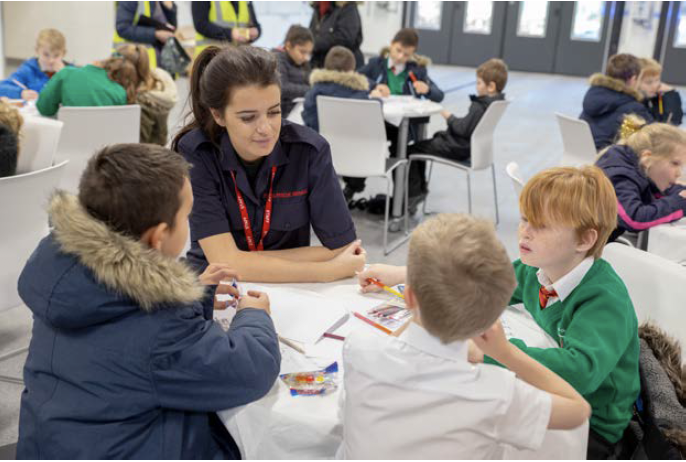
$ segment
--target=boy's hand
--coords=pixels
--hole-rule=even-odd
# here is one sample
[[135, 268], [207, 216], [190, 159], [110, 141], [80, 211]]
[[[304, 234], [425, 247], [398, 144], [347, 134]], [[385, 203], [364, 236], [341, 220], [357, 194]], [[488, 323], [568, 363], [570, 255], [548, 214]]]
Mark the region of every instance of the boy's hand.
[[38, 92], [28, 89], [27, 90], [23, 90], [21, 93], [21, 99], [25, 100], [26, 101], [30, 101], [38, 99], [39, 95]]
[[359, 284], [363, 293], [380, 292], [382, 289], [376, 285], [368, 282], [371, 278], [376, 279], [383, 284], [391, 287], [405, 282], [406, 278], [406, 268], [401, 266], [396, 266], [384, 264], [375, 264], [370, 266], [365, 270], [357, 274]]
[[199, 276], [199, 280], [202, 285], [218, 285], [222, 281], [226, 280], [239, 279], [238, 274], [226, 264], [210, 264], [204, 272]]
[[442, 110], [440, 113], [442, 117], [443, 117], [447, 120], [453, 115], [450, 112], [446, 110]]
[[501, 359], [506, 358], [513, 348], [516, 348], [507, 340], [500, 319], [492, 326], [480, 335], [473, 338], [472, 339], [474, 343], [484, 354], [489, 356], [500, 362], [506, 362]]
[[269, 298], [267, 294], [262, 292], [252, 290], [248, 291], [247, 295], [242, 296], [238, 302], [237, 311], [247, 308], [251, 308], [263, 310], [271, 315]]
[[665, 82], [661, 82], [659, 87], [657, 91], [663, 93], [673, 90], [673, 87], [664, 83]]
[[335, 257], [331, 260], [332, 264], [339, 268], [343, 277], [347, 276], [348, 277], [352, 276], [363, 269], [366, 262], [366, 252], [361, 244], [361, 240], [357, 240], [349, 245]]
[[418, 80], [418, 81], [413, 82], [413, 84], [415, 91], [419, 94], [428, 94], [430, 89], [427, 83]]
[[[215, 293], [214, 302], [213, 306], [215, 310], [223, 310], [231, 306], [235, 306], [238, 299], [240, 299], [240, 294], [237, 288], [230, 284], [218, 284]], [[229, 301], [218, 301], [217, 298], [218, 295], [229, 295], [234, 299]]]
[[381, 91], [377, 87], [369, 93], [370, 98], [383, 98], [383, 95]]
[[387, 85], [379, 83], [375, 88], [375, 90], [379, 90], [378, 91], [381, 96], [382, 97], [386, 97], [390, 96], [391, 93], [389, 88]]
[[468, 342], [468, 361], [471, 363], [483, 363], [484, 359], [484, 354], [482, 350], [477, 347], [473, 340], [469, 339]]

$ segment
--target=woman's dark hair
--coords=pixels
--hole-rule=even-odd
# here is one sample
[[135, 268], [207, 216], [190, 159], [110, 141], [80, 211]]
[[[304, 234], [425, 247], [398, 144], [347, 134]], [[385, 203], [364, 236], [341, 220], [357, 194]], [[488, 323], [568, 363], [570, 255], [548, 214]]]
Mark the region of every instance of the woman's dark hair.
[[231, 46], [223, 47], [209, 46], [195, 60], [191, 73], [190, 92], [191, 113], [193, 118], [192, 122], [183, 127], [175, 137], [172, 144], [172, 150], [178, 150], [178, 143], [185, 134], [196, 128], [200, 128], [213, 142], [217, 142], [221, 133], [224, 129], [216, 123], [211, 113], [210, 108], [222, 112], [230, 102], [233, 92], [238, 88], [248, 86], [257, 86], [262, 88], [273, 85], [281, 86], [275, 56], [265, 49], [249, 46]]

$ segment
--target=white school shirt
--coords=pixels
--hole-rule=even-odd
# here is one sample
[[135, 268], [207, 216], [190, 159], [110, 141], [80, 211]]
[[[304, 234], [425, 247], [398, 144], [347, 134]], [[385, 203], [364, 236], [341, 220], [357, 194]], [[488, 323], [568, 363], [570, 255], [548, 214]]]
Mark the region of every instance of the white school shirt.
[[405, 63], [401, 64], [395, 64], [391, 58], [390, 59], [390, 55], [387, 60], [387, 67], [388, 69], [393, 71], [394, 75], [398, 75], [403, 72], [406, 66], [406, 64]]
[[551, 305], [559, 300], [563, 302], [581, 282], [594, 263], [594, 257], [587, 257], [572, 270], [553, 284], [540, 268], [537, 272], [537, 276], [539, 283], [549, 291], [554, 289], [559, 297], [550, 297], [547, 302], [546, 307]]
[[542, 445], [551, 413], [551, 396], [516, 378], [514, 373], [503, 368], [486, 364], [472, 365], [467, 360], [467, 342], [456, 342], [444, 345], [419, 325], [412, 323], [400, 337], [382, 337], [369, 332], [357, 331], [348, 336], [343, 350], [345, 398], [341, 401], [345, 435], [337, 457], [352, 459], [502, 459], [508, 447], [536, 450]]

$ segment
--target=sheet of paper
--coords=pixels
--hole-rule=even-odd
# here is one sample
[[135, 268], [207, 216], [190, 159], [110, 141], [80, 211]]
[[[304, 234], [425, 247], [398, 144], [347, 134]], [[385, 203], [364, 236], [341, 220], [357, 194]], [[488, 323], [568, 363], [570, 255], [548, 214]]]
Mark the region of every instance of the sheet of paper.
[[270, 298], [271, 315], [278, 333], [283, 337], [305, 344], [313, 344], [329, 329], [344, 317], [347, 313], [345, 306], [337, 299], [318, 294], [314, 292], [286, 287], [264, 287], [253, 284], [241, 284], [241, 290], [245, 293], [249, 290], [256, 290], [266, 292]]

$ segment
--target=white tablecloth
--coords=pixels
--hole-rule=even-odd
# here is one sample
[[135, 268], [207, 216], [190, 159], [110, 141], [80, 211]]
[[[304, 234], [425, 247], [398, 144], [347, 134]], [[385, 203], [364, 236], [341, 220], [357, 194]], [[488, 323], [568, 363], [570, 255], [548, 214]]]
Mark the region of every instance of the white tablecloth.
[[649, 230], [647, 251], [686, 266], [686, 218], [675, 222], [654, 227]]
[[[339, 390], [326, 396], [304, 397], [293, 397], [279, 378], [268, 395], [258, 401], [242, 407], [220, 412], [219, 416], [236, 441], [245, 459], [333, 459], [344, 435], [339, 412], [339, 399], [342, 382], [342, 371], [339, 375]], [[586, 455], [588, 423], [572, 431], [549, 431], [539, 451], [512, 451], [507, 453], [507, 459], [584, 459]], [[542, 347], [556, 347], [555, 343], [535, 322], [523, 308], [510, 307], [502, 317], [506, 332], [524, 340], [530, 345]], [[385, 295], [361, 295], [355, 280], [329, 284], [296, 284], [291, 286], [316, 292], [345, 302], [349, 309], [359, 309], [389, 298]], [[293, 362], [302, 361], [304, 366], [311, 363], [321, 367], [337, 360], [341, 367], [342, 341], [330, 339], [322, 339], [318, 358], [306, 358], [287, 347], [282, 348], [284, 367], [291, 366]], [[353, 329], [369, 329], [381, 335], [385, 334], [351, 316], [349, 322], [340, 329], [345, 333]]]
[[403, 119], [407, 117], [411, 118], [429, 116], [438, 113], [444, 108], [439, 104], [425, 99], [421, 99], [408, 95], [394, 95], [382, 99], [383, 102], [382, 107], [385, 120], [395, 126], [399, 126]]

